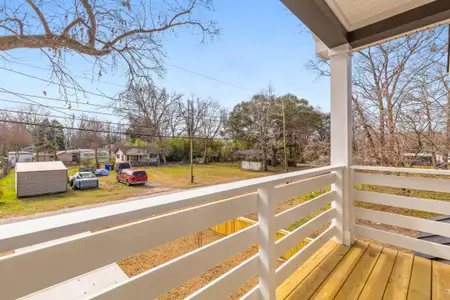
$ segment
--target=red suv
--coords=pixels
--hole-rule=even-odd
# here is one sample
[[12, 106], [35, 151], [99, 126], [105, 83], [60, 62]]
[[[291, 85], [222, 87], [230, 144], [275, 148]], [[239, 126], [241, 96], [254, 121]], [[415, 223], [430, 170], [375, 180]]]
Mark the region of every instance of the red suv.
[[117, 181], [120, 182], [125, 183], [129, 186], [132, 185], [138, 185], [138, 184], [142, 185], [146, 183], [148, 179], [147, 174], [144, 170], [139, 170], [123, 169], [118, 173], [117, 177]]

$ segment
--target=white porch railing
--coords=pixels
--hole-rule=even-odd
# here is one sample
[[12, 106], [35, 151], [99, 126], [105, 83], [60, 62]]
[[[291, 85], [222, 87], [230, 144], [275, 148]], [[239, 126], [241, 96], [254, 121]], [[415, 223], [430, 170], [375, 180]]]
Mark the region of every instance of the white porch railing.
[[[341, 236], [338, 224], [342, 224], [338, 212], [343, 206], [337, 190], [343, 190], [339, 178], [342, 167], [326, 167], [195, 189], [183, 192], [25, 221], [0, 226], [0, 253], [108, 226], [133, 222], [87, 235], [77, 236], [69, 240], [5, 256], [0, 258], [0, 291], [2, 300], [19, 298], [97, 269], [138, 253], [229, 220], [255, 212], [258, 212], [258, 224], [226, 237], [113, 286], [94, 295], [89, 295], [88, 299], [152, 299], [172, 289], [249, 247], [259, 243], [259, 253], [197, 291], [188, 299], [222, 299], [237, 289], [244, 283], [258, 275], [260, 284], [244, 297], [250, 299], [274, 299], [276, 288], [307, 259], [333, 236]], [[278, 214], [274, 211], [276, 204], [281, 202], [330, 185], [332, 189], [319, 197]], [[332, 225], [277, 270], [275, 261], [285, 252], [334, 219]], [[299, 219], [311, 214], [333, 201], [335, 205], [275, 243], [275, 232]]]
[[[450, 180], [446, 179], [420, 177], [417, 174], [445, 175], [450, 176], [450, 171], [443, 170], [405, 168], [371, 167], [354, 166], [354, 183], [359, 184], [375, 186], [428, 191], [450, 193]], [[357, 207], [353, 210], [355, 218], [383, 224], [405, 228], [450, 238], [450, 224], [410, 216]], [[377, 192], [360, 190], [353, 190], [354, 200], [368, 203], [447, 215], [450, 215], [450, 202]], [[363, 226], [355, 225], [354, 230], [355, 236], [379, 241], [425, 254], [450, 260], [450, 247], [436, 243]], [[395, 175], [386, 175], [379, 172], [389, 172]], [[416, 174], [415, 176], [404, 176], [408, 174]]]

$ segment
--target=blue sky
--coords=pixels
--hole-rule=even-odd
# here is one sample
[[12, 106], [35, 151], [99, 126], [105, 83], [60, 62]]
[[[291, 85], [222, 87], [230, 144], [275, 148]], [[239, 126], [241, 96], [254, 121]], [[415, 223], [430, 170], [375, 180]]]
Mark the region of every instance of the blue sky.
[[[276, 94], [292, 93], [307, 99], [315, 106], [319, 106], [325, 111], [329, 111], [329, 78], [318, 79], [316, 74], [305, 67], [308, 60], [314, 57], [314, 42], [312, 36], [301, 26], [299, 21], [287, 10], [279, 0], [215, 0], [215, 11], [205, 16], [215, 19], [222, 30], [221, 37], [206, 45], [200, 45], [198, 37], [182, 31], [178, 36], [167, 36], [164, 40], [164, 47], [167, 54], [166, 75], [162, 78], [156, 78], [157, 85], [188, 95], [193, 94], [203, 97], [211, 97], [230, 110], [239, 102], [249, 100], [252, 95], [265, 87], [271, 82], [275, 87]], [[44, 89], [49, 97], [58, 97], [57, 89], [45, 83], [0, 69], [0, 87], [17, 92], [42, 96]], [[114, 85], [80, 79], [86, 90], [103, 93], [112, 96], [119, 92], [127, 82], [123, 72], [109, 72], [100, 79]], [[26, 49], [9, 52], [16, 57], [22, 62], [47, 68], [47, 59], [40, 55], [39, 51]], [[74, 75], [91, 77], [91, 65], [78, 56], [67, 56], [67, 64]], [[49, 72], [16, 64], [2, 66], [43, 78], [48, 78]], [[173, 66], [176, 66], [209, 76], [234, 85], [238, 88], [198, 76]], [[108, 104], [108, 100], [100, 97], [89, 96], [87, 100], [91, 103]], [[0, 93], [0, 99], [27, 101], [17, 97]], [[17, 105], [0, 101], [0, 108], [17, 108]], [[65, 104], [47, 100], [38, 100], [44, 104], [58, 106]], [[80, 105], [73, 105], [73, 108], [93, 110], [92, 106]]]

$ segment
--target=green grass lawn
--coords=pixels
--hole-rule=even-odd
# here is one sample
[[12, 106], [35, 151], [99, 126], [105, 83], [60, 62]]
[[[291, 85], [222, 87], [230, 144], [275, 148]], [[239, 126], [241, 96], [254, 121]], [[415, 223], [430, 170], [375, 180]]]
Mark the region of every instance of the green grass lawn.
[[154, 168], [155, 167], [145, 168], [149, 177], [149, 181], [159, 185], [175, 188], [185, 188], [209, 185], [248, 179], [275, 174], [277, 172], [253, 172], [242, 170], [238, 164], [222, 164], [200, 165], [194, 165], [195, 184], [190, 183], [190, 165], [172, 165], [164, 167]]
[[[99, 188], [95, 189], [79, 191], [74, 191], [69, 188], [66, 193], [48, 195], [17, 199], [15, 192], [14, 172], [13, 170], [4, 178], [0, 182], [0, 218], [20, 216], [91, 204], [101, 203], [151, 194], [158, 190], [162, 191], [162, 188], [180, 189], [217, 184], [275, 174], [271, 172], [255, 172], [243, 171], [237, 165], [223, 164], [215, 164], [213, 165], [195, 165], [195, 184], [190, 184], [189, 179], [190, 169], [188, 165], [178, 165], [159, 167], [149, 167], [145, 168], [148, 174], [150, 185], [129, 187], [124, 184], [120, 184], [116, 182], [116, 174], [114, 171], [110, 176], [99, 177], [100, 183]], [[69, 175], [76, 173], [78, 168], [72, 166], [69, 170]]]

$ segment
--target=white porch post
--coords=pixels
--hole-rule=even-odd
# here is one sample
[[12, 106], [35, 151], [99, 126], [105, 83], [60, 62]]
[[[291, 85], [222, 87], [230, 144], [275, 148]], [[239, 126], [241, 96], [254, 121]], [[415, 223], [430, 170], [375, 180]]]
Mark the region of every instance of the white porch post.
[[351, 49], [347, 44], [330, 50], [331, 64], [331, 165], [335, 166], [338, 165], [344, 166], [344, 170], [336, 172], [337, 177], [336, 182], [333, 186], [338, 196], [333, 204], [338, 213], [338, 217], [332, 222], [337, 226], [339, 234], [336, 237], [336, 241], [342, 244], [349, 245], [353, 242], [352, 234], [354, 221], [353, 217], [352, 178], [352, 171], [350, 167], [352, 163], [352, 117], [351, 82], [352, 78], [351, 61]]

